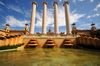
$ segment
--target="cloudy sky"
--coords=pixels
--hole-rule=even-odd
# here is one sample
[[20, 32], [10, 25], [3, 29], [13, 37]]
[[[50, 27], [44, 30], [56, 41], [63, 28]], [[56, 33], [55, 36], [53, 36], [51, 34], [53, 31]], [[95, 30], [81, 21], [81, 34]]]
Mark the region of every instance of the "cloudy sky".
[[42, 3], [43, 1], [47, 1], [48, 2], [47, 11], [47, 22], [46, 20], [47, 26], [47, 31], [51, 28], [54, 32], [53, 28], [54, 30], [54, 7], [52, 6], [53, 2], [54, 1], [58, 1], [58, 18], [59, 32], [66, 32], [65, 23], [65, 17], [64, 6], [63, 5], [64, 1], [68, 1], [70, 2], [69, 6], [70, 16], [70, 23], [73, 24], [71, 23], [76, 23], [77, 29], [89, 29], [91, 28], [90, 24], [93, 23], [97, 24], [95, 25], [99, 30], [100, 28], [100, 0], [0, 0], [0, 29], [3, 29], [5, 26], [5, 24], [10, 24], [10, 29], [13, 30], [23, 30], [23, 26], [24, 27], [26, 23], [30, 24], [31, 10], [32, 6], [31, 3], [32, 1], [36, 1], [38, 5], [36, 9], [37, 9], [36, 12], [35, 28], [35, 32], [41, 32], [42, 30], [42, 16], [43, 8]]

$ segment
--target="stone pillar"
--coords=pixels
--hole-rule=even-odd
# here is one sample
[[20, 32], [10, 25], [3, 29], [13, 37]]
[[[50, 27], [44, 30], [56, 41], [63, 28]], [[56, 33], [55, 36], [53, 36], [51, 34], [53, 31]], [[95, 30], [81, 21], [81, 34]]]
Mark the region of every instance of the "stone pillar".
[[30, 23], [30, 34], [34, 34], [34, 26], [36, 13], [36, 9], [37, 3], [33, 1], [32, 4], [32, 10]]
[[53, 2], [54, 10], [54, 31], [57, 36], [58, 33], [58, 2], [56, 1]]
[[46, 34], [46, 19], [47, 15], [46, 17], [47, 13], [47, 7], [48, 3], [44, 1], [43, 3], [42, 1], [43, 9], [43, 14], [42, 18], [43, 16], [42, 21], [42, 34]]
[[67, 34], [71, 34], [70, 27], [70, 15], [68, 7], [69, 2], [67, 1], [65, 1], [63, 5], [65, 8], [65, 15], [66, 27], [66, 32]]

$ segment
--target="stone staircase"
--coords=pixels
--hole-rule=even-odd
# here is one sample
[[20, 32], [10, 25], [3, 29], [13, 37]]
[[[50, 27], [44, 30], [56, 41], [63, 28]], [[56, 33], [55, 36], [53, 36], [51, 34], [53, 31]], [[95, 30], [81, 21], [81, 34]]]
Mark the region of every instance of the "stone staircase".
[[62, 48], [66, 48], [73, 47], [73, 43], [72, 43], [71, 39], [66, 38], [66, 40], [65, 38], [61, 46]]
[[56, 46], [55, 41], [52, 39], [47, 39], [47, 40], [43, 47], [46, 48], [55, 48]]
[[35, 39], [30, 39], [30, 40], [26, 46], [26, 48], [37, 48], [38, 44], [37, 40]]

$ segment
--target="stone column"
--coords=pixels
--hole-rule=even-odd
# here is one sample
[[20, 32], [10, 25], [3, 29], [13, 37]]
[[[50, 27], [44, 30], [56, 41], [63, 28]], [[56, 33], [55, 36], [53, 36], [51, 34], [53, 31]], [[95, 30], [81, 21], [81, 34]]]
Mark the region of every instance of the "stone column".
[[42, 18], [43, 16], [42, 21], [42, 34], [46, 34], [46, 19], [47, 15], [46, 17], [47, 13], [47, 7], [48, 3], [44, 1], [43, 3], [42, 1], [43, 7], [43, 14]]
[[69, 2], [67, 1], [65, 1], [63, 5], [65, 8], [65, 15], [66, 27], [66, 32], [67, 34], [71, 34], [70, 27], [70, 15], [68, 7]]
[[58, 33], [58, 2], [56, 1], [53, 2], [54, 10], [54, 31], [57, 36]]
[[32, 4], [32, 10], [30, 23], [30, 34], [34, 34], [34, 26], [36, 13], [36, 9], [37, 3], [33, 1]]

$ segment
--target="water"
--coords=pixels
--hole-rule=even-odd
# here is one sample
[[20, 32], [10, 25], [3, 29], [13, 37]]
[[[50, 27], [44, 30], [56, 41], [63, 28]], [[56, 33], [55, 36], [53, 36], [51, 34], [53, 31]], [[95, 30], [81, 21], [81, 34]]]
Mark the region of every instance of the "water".
[[0, 53], [0, 66], [100, 66], [100, 52], [86, 50], [76, 49], [63, 49], [59, 48], [51, 49], [46, 49], [38, 48], [36, 49], [25, 49], [20, 51], [16, 51], [4, 52]]

